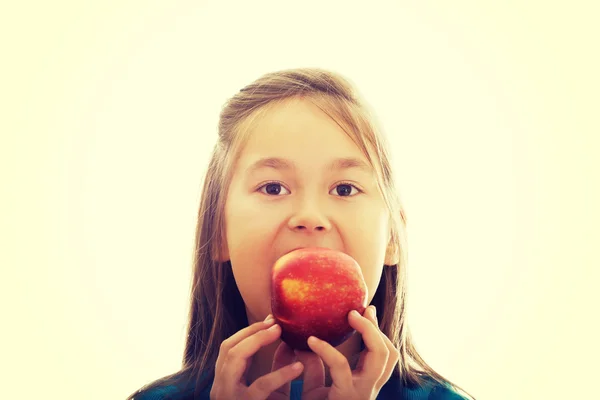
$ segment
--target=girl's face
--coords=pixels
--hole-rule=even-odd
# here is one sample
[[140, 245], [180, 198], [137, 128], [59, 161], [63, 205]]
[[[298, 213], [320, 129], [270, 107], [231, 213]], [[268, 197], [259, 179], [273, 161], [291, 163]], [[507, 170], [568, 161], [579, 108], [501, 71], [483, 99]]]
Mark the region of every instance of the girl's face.
[[271, 269], [278, 258], [296, 248], [317, 246], [334, 249], [351, 255], [360, 264], [369, 292], [369, 302], [372, 300], [381, 276], [389, 234], [388, 212], [377, 186], [376, 175], [359, 149], [337, 124], [312, 103], [301, 99], [291, 99], [270, 109], [255, 125], [236, 163], [225, 206], [227, 256], [231, 261], [235, 280], [246, 305], [249, 324], [264, 319], [270, 312]]

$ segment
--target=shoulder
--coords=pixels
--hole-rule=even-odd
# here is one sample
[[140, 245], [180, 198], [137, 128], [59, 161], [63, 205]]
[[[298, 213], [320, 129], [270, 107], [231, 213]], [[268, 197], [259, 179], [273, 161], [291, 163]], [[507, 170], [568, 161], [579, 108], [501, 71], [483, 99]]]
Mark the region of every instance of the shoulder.
[[392, 377], [383, 387], [378, 396], [378, 400], [406, 399], [417, 400], [471, 400], [470, 398], [462, 396], [453, 389], [449, 384], [443, 385], [431, 379], [424, 377], [425, 383], [419, 386], [405, 386], [398, 377]]
[[181, 398], [181, 390], [176, 386], [155, 386], [153, 387], [143, 388], [139, 390], [133, 395], [132, 400], [163, 400]]
[[[146, 385], [131, 395], [127, 400], [191, 400], [195, 399], [195, 383], [193, 379], [190, 379], [188, 375], [180, 372], [154, 381]], [[208, 399], [212, 385], [210, 382], [200, 394], [200, 400]]]
[[462, 395], [458, 393], [454, 390], [448, 386], [437, 385], [432, 388], [427, 400], [470, 400], [469, 398]]

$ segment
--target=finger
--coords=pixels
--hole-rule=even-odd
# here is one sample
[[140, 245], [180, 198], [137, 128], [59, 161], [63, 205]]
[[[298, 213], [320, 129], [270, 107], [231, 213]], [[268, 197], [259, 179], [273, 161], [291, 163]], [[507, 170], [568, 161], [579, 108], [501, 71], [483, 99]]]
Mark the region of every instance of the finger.
[[252, 383], [248, 389], [246, 398], [254, 400], [263, 400], [268, 398], [271, 393], [272, 393], [280, 387], [291, 381], [302, 373], [303, 367], [301, 363], [298, 362], [288, 365], [261, 377]]
[[[370, 305], [367, 310], [366, 309], [363, 315], [363, 316], [373, 323], [373, 325], [379, 329], [375, 307], [376, 306]], [[360, 357], [356, 366], [356, 371], [358, 372], [363, 370], [364, 366], [365, 357], [368, 352], [368, 350], [362, 352], [361, 353]]]
[[[382, 375], [386, 365], [389, 354], [389, 351], [380, 333], [379, 328], [374, 325], [369, 319], [359, 314], [355, 311], [351, 311], [349, 317], [349, 322], [352, 327], [361, 334], [366, 348], [366, 354], [363, 355], [364, 359], [361, 364], [361, 370], [359, 373], [360, 378], [365, 380], [374, 385]], [[368, 315], [373, 310], [370, 308], [365, 309], [365, 315]], [[371, 316], [371, 319], [375, 318]]]
[[306, 393], [316, 388], [325, 386], [325, 368], [323, 362], [319, 356], [313, 352], [296, 350], [295, 353], [297, 357], [298, 361], [302, 362], [304, 366], [303, 387], [303, 393]]
[[398, 362], [400, 356], [399, 352], [389, 338], [381, 331], [381, 335], [389, 351], [389, 356], [383, 374], [377, 382], [375, 386], [377, 390], [381, 389], [390, 378]]
[[342, 391], [350, 390], [353, 388], [352, 373], [351, 369], [345, 356], [328, 343], [312, 336], [308, 340], [308, 345], [323, 361], [329, 368], [330, 373], [332, 380], [332, 387], [334, 386]]
[[[288, 365], [292, 364], [295, 360], [295, 355], [293, 351], [286, 343], [282, 341], [276, 350], [274, 354], [272, 366], [271, 371], [276, 371]], [[277, 393], [281, 393], [288, 398], [290, 394], [290, 386], [289, 382], [281, 387], [276, 389]]]
[[273, 316], [270, 313], [265, 321], [255, 323], [237, 332], [233, 335], [228, 338], [221, 343], [220, 348], [219, 354], [215, 366], [215, 373], [218, 374], [220, 373], [222, 366], [227, 356], [229, 350], [239, 343], [242, 340], [260, 331], [269, 327], [274, 323], [274, 319], [267, 321], [268, 318]]
[[281, 332], [281, 328], [276, 324], [265, 330], [261, 330], [250, 336], [244, 339], [228, 351], [222, 367], [221, 374], [225, 373], [224, 380], [230, 385], [234, 385], [241, 381], [249, 360], [260, 348], [276, 341], [280, 336]]
[[371, 305], [365, 311], [364, 315], [375, 327], [379, 328], [379, 326], [377, 318], [376, 310], [375, 306]]
[[[387, 336], [380, 330], [379, 332], [387, 347], [389, 351], [389, 354], [386, 365], [382, 374], [375, 386], [378, 391], [389, 379], [399, 359], [399, 352]], [[365, 313], [367, 318], [375, 325], [373, 326], [379, 327], [375, 306], [372, 305], [368, 307], [371, 309], [368, 313]]]
[[[364, 316], [371, 321], [374, 325], [375, 326], [379, 328], [375, 308], [376, 307], [372, 305], [371, 304], [366, 311], [365, 309]], [[363, 370], [364, 366], [365, 357], [368, 351], [362, 351], [355, 367], [355, 372], [359, 372]], [[373, 312], [369, 311], [368, 309], [372, 309]]]

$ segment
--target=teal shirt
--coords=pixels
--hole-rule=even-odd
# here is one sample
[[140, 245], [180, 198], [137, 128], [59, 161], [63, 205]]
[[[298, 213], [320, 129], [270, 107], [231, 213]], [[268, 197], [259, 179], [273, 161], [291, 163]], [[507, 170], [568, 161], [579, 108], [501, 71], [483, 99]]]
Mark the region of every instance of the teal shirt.
[[[441, 386], [438, 384], [429, 384], [415, 388], [410, 388], [404, 387], [399, 379], [391, 378], [383, 387], [380, 391], [377, 397], [378, 400], [469, 400], [467, 397], [463, 397], [447, 386]], [[195, 399], [193, 397], [194, 388], [192, 387], [183, 390], [177, 386], [171, 386], [153, 387], [144, 390], [134, 396], [134, 400], [210, 400], [210, 392], [212, 385], [207, 386], [207, 388], [201, 392], [200, 397]], [[301, 400], [303, 380], [293, 380], [291, 384], [290, 400]]]

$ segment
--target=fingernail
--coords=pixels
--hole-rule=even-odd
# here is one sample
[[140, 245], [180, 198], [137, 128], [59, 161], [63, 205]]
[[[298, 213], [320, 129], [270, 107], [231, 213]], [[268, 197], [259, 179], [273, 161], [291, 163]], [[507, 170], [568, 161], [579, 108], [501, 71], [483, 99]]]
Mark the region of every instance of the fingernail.
[[361, 315], [357, 312], [359, 311], [353, 310], [352, 310], [350, 314], [354, 317], [357, 317]]
[[272, 314], [269, 314], [264, 321], [266, 323], [270, 323], [274, 321], [274, 318]]
[[275, 331], [277, 330], [279, 326], [276, 324], [267, 329], [267, 331]]
[[292, 365], [292, 370], [297, 371], [299, 371], [303, 369], [303, 364], [301, 362], [297, 362]]

